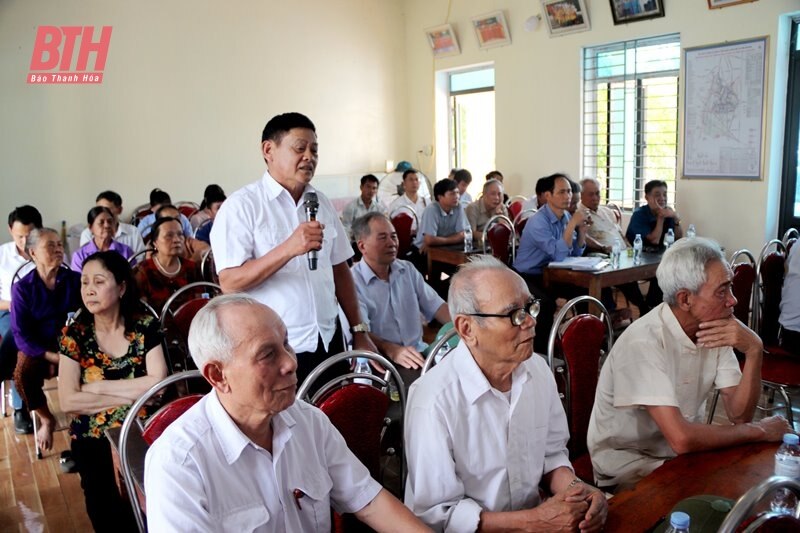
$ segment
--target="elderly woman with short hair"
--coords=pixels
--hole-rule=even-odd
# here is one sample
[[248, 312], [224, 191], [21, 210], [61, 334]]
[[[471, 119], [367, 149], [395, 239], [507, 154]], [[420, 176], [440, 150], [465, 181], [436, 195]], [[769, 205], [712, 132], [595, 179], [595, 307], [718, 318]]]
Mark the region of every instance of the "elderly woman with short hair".
[[42, 451], [51, 449], [55, 420], [47, 405], [47, 400], [42, 389], [44, 380], [56, 374], [59, 360], [58, 349], [58, 335], [66, 320], [69, 312], [75, 311], [80, 304], [80, 275], [67, 268], [61, 268], [64, 254], [63, 245], [56, 230], [48, 228], [32, 230], [26, 240], [26, 250], [36, 267], [12, 286], [12, 297], [11, 310], [13, 335], [19, 351], [14, 377], [17, 388], [29, 410], [39, 415], [41, 423], [35, 436]]
[[128, 260], [135, 254], [129, 246], [114, 240], [119, 223], [114, 214], [107, 207], [95, 206], [87, 214], [88, 226], [93, 238], [73, 254], [71, 265], [72, 271], [81, 272], [83, 264], [87, 257], [99, 251], [113, 251], [118, 253]]

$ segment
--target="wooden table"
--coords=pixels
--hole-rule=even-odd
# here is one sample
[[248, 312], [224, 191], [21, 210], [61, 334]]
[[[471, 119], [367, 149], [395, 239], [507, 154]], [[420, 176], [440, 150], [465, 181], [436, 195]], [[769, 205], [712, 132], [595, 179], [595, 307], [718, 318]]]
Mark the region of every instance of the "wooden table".
[[543, 280], [546, 287], [550, 287], [554, 284], [569, 284], [587, 288], [589, 295], [600, 300], [602, 288], [649, 279], [655, 277], [656, 271], [661, 259], [662, 254], [643, 252], [641, 265], [633, 265], [633, 257], [629, 257], [623, 253], [620, 258], [620, 265], [616, 269], [610, 266], [598, 271], [581, 271], [562, 268], [556, 268], [544, 267], [543, 272]]
[[440, 246], [432, 246], [426, 248], [427, 263], [429, 278], [432, 278], [434, 273], [434, 262], [442, 263], [457, 266], [467, 262], [468, 257], [483, 253], [477, 249], [468, 253], [464, 252], [463, 244], [459, 244]]
[[[144, 474], [145, 456], [149, 447], [142, 437], [138, 430], [134, 429], [129, 434], [128, 449], [132, 467], [133, 481], [136, 488], [137, 496], [142, 511], [146, 512], [144, 488]], [[115, 470], [115, 476], [120, 493], [125, 502], [129, 500], [120, 459], [119, 448], [119, 440], [122, 427], [106, 429], [106, 436], [111, 445], [112, 459]]]
[[651, 530], [680, 501], [688, 497], [705, 494], [737, 499], [749, 489], [773, 474], [774, 468], [774, 455], [780, 443], [754, 443], [717, 450], [681, 455], [667, 462], [638, 483], [635, 488], [621, 492], [609, 500], [609, 513], [605, 530], [609, 532], [638, 532]]

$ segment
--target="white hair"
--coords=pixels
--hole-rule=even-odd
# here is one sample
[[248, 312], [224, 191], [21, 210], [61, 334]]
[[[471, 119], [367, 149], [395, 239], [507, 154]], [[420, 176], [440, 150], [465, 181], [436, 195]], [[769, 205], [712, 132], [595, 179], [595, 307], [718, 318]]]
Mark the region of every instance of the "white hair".
[[461, 314], [470, 314], [480, 312], [477, 296], [477, 287], [481, 284], [480, 275], [487, 271], [501, 271], [513, 274], [518, 280], [522, 288], [527, 292], [527, 287], [523, 279], [515, 272], [495, 257], [490, 255], [476, 255], [467, 263], [460, 266], [456, 274], [452, 277], [448, 294], [448, 306], [451, 317]]
[[59, 233], [55, 229], [47, 227], [40, 228], [36, 228], [30, 231], [26, 237], [25, 246], [25, 252], [30, 255], [31, 250], [35, 249], [42, 237], [47, 234], [52, 234], [58, 237]]
[[486, 194], [486, 192], [491, 186], [496, 184], [499, 188], [501, 193], [504, 192], [503, 183], [499, 180], [495, 178], [485, 181], [485, 182], [482, 189], [483, 194]]
[[587, 183], [591, 183], [595, 184], [600, 190], [601, 186], [600, 182], [597, 178], [593, 177], [586, 177], [581, 180], [580, 181], [581, 188], [585, 187], [586, 182]]
[[198, 368], [202, 370], [205, 365], [214, 360], [224, 363], [230, 360], [236, 344], [224, 329], [219, 318], [221, 308], [250, 305], [263, 306], [259, 301], [244, 293], [235, 293], [220, 296], [213, 298], [197, 313], [192, 321], [188, 337], [188, 345], [190, 353]]
[[669, 305], [673, 306], [677, 304], [677, 293], [683, 289], [688, 290], [695, 295], [707, 281], [707, 265], [713, 261], [719, 261], [726, 265], [725, 257], [718, 243], [706, 238], [697, 237], [692, 239], [681, 239], [676, 242], [664, 253], [656, 273], [659, 286], [663, 293], [664, 301]]

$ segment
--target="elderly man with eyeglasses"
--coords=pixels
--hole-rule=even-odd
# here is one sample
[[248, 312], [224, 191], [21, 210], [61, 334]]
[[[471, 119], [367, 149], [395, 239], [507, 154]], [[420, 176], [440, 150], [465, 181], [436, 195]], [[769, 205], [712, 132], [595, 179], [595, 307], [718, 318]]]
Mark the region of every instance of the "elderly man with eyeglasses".
[[[566, 446], [569, 436], [566, 417], [551, 373], [542, 357], [532, 355], [539, 301], [532, 298], [523, 278], [492, 257], [482, 256], [465, 265], [452, 278], [448, 296], [450, 312], [461, 342], [444, 360], [411, 386], [406, 418], [405, 435], [408, 470], [405, 503], [424, 522], [437, 531], [535, 531], [566, 530], [599, 531], [604, 524], [608, 506], [602, 493], [578, 480], [571, 466]], [[542, 501], [539, 492], [540, 486], [552, 496]]]

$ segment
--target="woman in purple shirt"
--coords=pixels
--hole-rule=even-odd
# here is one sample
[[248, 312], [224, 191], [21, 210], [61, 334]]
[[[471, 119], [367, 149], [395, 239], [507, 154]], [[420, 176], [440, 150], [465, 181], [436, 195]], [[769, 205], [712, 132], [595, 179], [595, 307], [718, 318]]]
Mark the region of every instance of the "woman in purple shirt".
[[133, 250], [125, 244], [112, 240], [117, 230], [118, 222], [115, 216], [107, 207], [95, 206], [88, 212], [87, 219], [89, 229], [92, 235], [92, 239], [73, 254], [71, 265], [72, 271], [81, 272], [84, 261], [91, 255], [99, 251], [114, 251], [123, 256], [126, 260], [131, 258], [134, 254]]
[[48, 227], [31, 231], [27, 238], [25, 247], [36, 267], [12, 286], [11, 327], [19, 352], [14, 375], [17, 389], [29, 410], [39, 415], [41, 423], [35, 435], [41, 450], [52, 449], [52, 439], [55, 420], [48, 407], [46, 398], [42, 389], [44, 380], [56, 374], [59, 357], [58, 338], [69, 312], [76, 311], [80, 304], [80, 275], [62, 266], [64, 251], [58, 232]]

